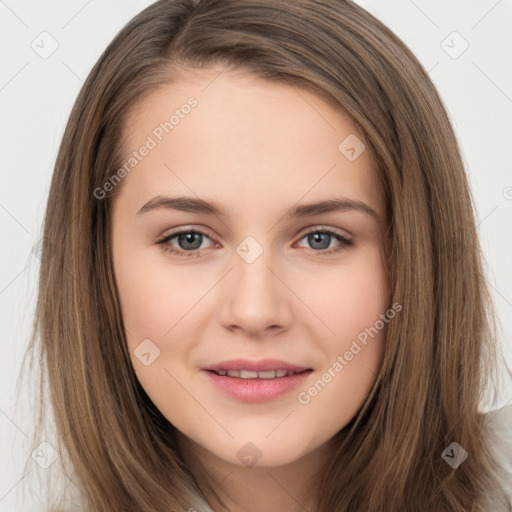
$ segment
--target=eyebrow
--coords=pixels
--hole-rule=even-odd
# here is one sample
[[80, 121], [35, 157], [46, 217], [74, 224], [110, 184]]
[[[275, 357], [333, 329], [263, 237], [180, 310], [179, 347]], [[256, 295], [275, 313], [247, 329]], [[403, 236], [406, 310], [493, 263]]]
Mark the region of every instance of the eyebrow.
[[[159, 195], [154, 197], [142, 206], [136, 215], [141, 215], [150, 211], [167, 209], [200, 214], [213, 215], [224, 218], [229, 217], [229, 213], [221, 204], [214, 202], [209, 202], [198, 198], [182, 196], [178, 197], [172, 197]], [[295, 206], [288, 211], [284, 218], [289, 219], [300, 218], [339, 211], [346, 211], [353, 210], [361, 212], [370, 216], [379, 222], [379, 216], [377, 212], [367, 204], [359, 200], [344, 198], [334, 198], [314, 203], [304, 204]]]

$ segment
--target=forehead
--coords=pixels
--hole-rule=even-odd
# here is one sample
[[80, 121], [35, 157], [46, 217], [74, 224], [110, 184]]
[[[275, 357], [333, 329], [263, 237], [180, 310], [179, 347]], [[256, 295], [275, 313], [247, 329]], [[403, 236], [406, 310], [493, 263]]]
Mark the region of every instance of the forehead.
[[192, 192], [199, 196], [215, 197], [220, 201], [243, 193], [246, 205], [258, 203], [256, 199], [284, 201], [284, 193], [295, 203], [306, 194], [310, 200], [334, 191], [372, 203], [376, 211], [383, 212], [383, 198], [377, 182], [376, 170], [370, 152], [366, 150], [361, 136], [349, 118], [312, 93], [288, 84], [267, 81], [249, 74], [213, 68], [206, 70], [186, 72], [173, 82], [161, 87], [137, 103], [127, 115], [122, 140], [122, 152], [126, 160], [145, 145], [152, 147], [127, 176], [123, 185], [140, 198], [173, 191], [177, 188], [182, 192]]

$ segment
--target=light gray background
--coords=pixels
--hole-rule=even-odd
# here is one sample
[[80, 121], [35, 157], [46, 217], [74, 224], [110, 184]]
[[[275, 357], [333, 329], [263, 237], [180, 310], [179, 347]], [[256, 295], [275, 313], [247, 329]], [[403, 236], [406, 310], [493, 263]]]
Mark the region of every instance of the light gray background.
[[[58, 0], [50, 1], [0, 0], [0, 141], [0, 168], [2, 183], [0, 191], [0, 221], [2, 241], [0, 280], [1, 348], [0, 443], [0, 511], [43, 511], [44, 498], [35, 483], [32, 497], [28, 493], [28, 483], [45, 477], [48, 471], [31, 462], [25, 474], [22, 466], [29, 453], [28, 437], [32, 428], [32, 407], [25, 390], [16, 403], [15, 386], [22, 355], [27, 343], [35, 302], [38, 260], [30, 251], [40, 238], [44, 209], [57, 150], [71, 107], [85, 78], [105, 47], [128, 20], [152, 2], [132, 0]], [[419, 58], [436, 84], [449, 111], [464, 154], [479, 217], [479, 233], [485, 251], [487, 274], [501, 323], [500, 340], [510, 362], [512, 355], [512, 272], [510, 263], [512, 220], [512, 0], [456, 0], [358, 0], [359, 4], [368, 9], [400, 36]], [[499, 403], [486, 405], [486, 409], [495, 408], [512, 400], [512, 386], [509, 381], [504, 388]], [[43, 59], [30, 45], [51, 49], [51, 37], [59, 44], [56, 52]], [[39, 36], [44, 30], [52, 36]], [[466, 41], [469, 47], [460, 55]]]

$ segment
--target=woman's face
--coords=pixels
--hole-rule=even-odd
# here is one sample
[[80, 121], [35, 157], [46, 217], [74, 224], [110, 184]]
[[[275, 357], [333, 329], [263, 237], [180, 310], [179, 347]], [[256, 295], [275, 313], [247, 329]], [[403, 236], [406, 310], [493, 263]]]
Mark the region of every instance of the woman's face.
[[[370, 391], [382, 360], [390, 296], [380, 245], [385, 206], [372, 160], [350, 121], [310, 92], [281, 84], [265, 82], [248, 74], [212, 70], [186, 73], [180, 80], [149, 95], [129, 114], [124, 141], [126, 171], [113, 206], [113, 262], [131, 360], [139, 381], [158, 409], [186, 438], [209, 454], [234, 464], [274, 466], [290, 463], [322, 446], [354, 417]], [[242, 370], [245, 362], [225, 363], [237, 359], [246, 360], [245, 373], [222, 376], [205, 369], [217, 364], [217, 370]], [[279, 376], [291, 366], [307, 370], [295, 376]]]

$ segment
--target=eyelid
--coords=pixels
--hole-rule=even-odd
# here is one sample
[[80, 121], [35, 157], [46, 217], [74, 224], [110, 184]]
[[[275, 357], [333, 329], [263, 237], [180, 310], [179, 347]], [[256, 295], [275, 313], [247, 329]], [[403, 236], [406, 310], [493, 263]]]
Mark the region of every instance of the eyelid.
[[348, 239], [352, 239], [353, 235], [344, 229], [343, 232], [337, 228], [317, 224], [308, 228], [305, 228], [305, 231], [302, 230], [298, 233], [302, 233], [302, 237], [303, 236], [312, 232], [321, 232], [325, 231], [334, 233], [344, 238]]
[[157, 243], [183, 233], [194, 232], [201, 234], [208, 237], [209, 239], [216, 241], [215, 237], [211, 235], [211, 232], [206, 228], [201, 226], [199, 227], [189, 226], [185, 225], [178, 228], [172, 229], [157, 237], [157, 238], [153, 241]]

